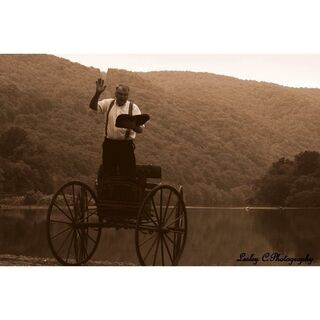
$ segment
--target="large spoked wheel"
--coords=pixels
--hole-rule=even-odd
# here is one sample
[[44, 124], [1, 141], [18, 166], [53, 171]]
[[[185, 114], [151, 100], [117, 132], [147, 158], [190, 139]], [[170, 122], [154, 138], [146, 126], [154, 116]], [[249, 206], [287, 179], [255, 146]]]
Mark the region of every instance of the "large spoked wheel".
[[47, 217], [47, 235], [50, 248], [54, 257], [63, 265], [80, 265], [86, 263], [93, 255], [99, 243], [101, 232], [100, 220], [97, 213], [97, 199], [94, 191], [85, 184], [78, 181], [72, 181], [62, 186], [54, 195], [49, 207]]
[[135, 234], [135, 241], [138, 258], [141, 265], [158, 265], [162, 266], [171, 265], [177, 265], [184, 249], [187, 233], [187, 215], [185, 206], [182, 195], [174, 187], [167, 185], [159, 185], [152, 190], [146, 197], [141, 205], [138, 216]]

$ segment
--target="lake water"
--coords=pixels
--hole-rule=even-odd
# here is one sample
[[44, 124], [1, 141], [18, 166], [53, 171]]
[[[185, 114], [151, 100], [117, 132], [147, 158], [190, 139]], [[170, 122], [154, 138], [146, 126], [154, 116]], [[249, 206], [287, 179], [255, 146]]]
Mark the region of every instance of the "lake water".
[[[312, 265], [320, 265], [320, 210], [303, 210], [289, 209], [285, 210], [259, 209], [246, 210], [242, 208], [227, 209], [221, 208], [203, 209], [188, 209], [188, 235], [185, 250], [180, 265], [253, 265], [255, 261], [238, 261], [242, 252], [248, 257], [252, 255], [259, 258], [258, 265], [288, 265], [289, 262], [261, 261], [261, 257], [266, 254], [278, 253], [289, 258], [302, 258], [308, 254], [313, 258]], [[46, 210], [28, 209], [0, 209], [0, 254], [8, 254], [44, 257], [52, 257], [46, 238]], [[103, 229], [101, 239], [97, 250], [92, 259], [134, 263], [138, 264], [135, 249], [133, 230], [125, 230]], [[297, 261], [292, 263], [297, 266]]]

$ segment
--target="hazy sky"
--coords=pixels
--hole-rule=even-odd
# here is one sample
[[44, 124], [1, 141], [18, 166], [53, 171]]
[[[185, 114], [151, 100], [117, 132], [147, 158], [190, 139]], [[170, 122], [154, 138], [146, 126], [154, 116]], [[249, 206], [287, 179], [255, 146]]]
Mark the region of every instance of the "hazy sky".
[[245, 55], [229, 54], [165, 54], [158, 55], [154, 54], [64, 54], [58, 55], [72, 61], [80, 63], [87, 66], [92, 66], [105, 71], [109, 68], [115, 68], [124, 69], [132, 71], [176, 70], [203, 72], [232, 76], [243, 79], [271, 82], [287, 86], [296, 87], [307, 87], [320, 88], [320, 54], [275, 54], [265, 55], [249, 54]]

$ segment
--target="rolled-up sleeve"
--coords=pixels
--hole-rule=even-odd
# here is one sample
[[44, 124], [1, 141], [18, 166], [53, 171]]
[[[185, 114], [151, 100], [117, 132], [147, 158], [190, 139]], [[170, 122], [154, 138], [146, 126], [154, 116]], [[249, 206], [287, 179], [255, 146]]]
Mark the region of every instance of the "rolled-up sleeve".
[[113, 99], [104, 99], [99, 101], [98, 100], [97, 111], [99, 113], [105, 113], [108, 109], [110, 105], [110, 104]]
[[132, 116], [133, 115], [140, 115], [141, 113], [140, 109], [139, 108], [136, 104], [133, 104]]

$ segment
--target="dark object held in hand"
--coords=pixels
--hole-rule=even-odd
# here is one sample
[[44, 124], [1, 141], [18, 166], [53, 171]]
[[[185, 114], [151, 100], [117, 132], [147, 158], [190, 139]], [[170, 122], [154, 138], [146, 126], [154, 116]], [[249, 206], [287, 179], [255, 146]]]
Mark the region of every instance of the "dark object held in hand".
[[116, 127], [123, 128], [131, 129], [135, 131], [135, 127], [138, 126], [138, 127], [144, 125], [150, 118], [151, 117], [147, 114], [143, 114], [139, 115], [131, 116], [127, 114], [122, 114], [118, 116], [116, 120]]

